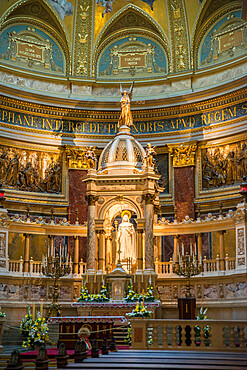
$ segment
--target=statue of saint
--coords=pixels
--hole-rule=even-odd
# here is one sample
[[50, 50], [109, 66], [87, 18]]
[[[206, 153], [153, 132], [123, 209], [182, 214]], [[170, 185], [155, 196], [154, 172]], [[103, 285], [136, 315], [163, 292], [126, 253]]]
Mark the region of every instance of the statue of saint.
[[132, 261], [133, 265], [136, 261], [136, 238], [134, 225], [130, 222], [129, 221], [131, 214], [129, 211], [126, 210], [121, 213], [122, 221], [119, 226], [117, 236], [117, 241], [118, 241], [121, 253], [120, 257], [121, 261], [126, 261], [129, 257]]
[[133, 124], [132, 113], [131, 115], [130, 105], [133, 87], [134, 83], [132, 83], [132, 85], [129, 90], [130, 91], [124, 90], [123, 91], [121, 84], [120, 85], [120, 89], [122, 96], [120, 103], [121, 103], [121, 114], [118, 123], [118, 128], [122, 126], [123, 125], [129, 126], [129, 127]]

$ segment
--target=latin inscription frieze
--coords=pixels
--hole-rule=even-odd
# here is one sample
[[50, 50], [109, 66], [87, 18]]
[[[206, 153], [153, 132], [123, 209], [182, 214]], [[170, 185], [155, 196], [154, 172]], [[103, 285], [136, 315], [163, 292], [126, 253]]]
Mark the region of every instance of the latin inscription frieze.
[[[26, 129], [34, 129], [60, 133], [107, 135], [114, 135], [118, 132], [117, 123], [117, 118], [115, 122], [106, 118], [105, 120], [93, 118], [78, 118], [77, 120], [64, 117], [63, 119], [56, 117], [44, 117], [30, 113], [26, 113], [10, 110], [6, 108], [0, 108], [0, 124], [7, 124]], [[191, 115], [183, 115], [181, 114], [176, 117], [156, 118], [145, 119], [135, 118], [135, 114], [133, 114], [134, 122], [131, 130], [134, 135], [155, 134], [180, 131], [191, 129], [196, 129], [226, 122], [230, 122], [236, 119], [247, 117], [247, 103], [240, 103], [226, 108], [211, 110], [209, 112], [203, 111], [199, 113]]]

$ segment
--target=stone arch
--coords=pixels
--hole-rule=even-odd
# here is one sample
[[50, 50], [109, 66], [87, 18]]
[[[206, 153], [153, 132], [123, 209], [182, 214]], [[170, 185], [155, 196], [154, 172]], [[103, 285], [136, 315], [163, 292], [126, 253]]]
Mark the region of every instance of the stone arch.
[[37, 26], [44, 30], [48, 33], [57, 41], [61, 48], [65, 56], [66, 68], [65, 72], [69, 75], [70, 69], [71, 54], [69, 47], [69, 41], [67, 33], [64, 27], [56, 13], [52, 8], [50, 4], [45, 0], [20, 0], [11, 6], [3, 15], [0, 21], [0, 28], [1, 30], [14, 23], [20, 23], [18, 24], [28, 23], [31, 25]]
[[168, 44], [167, 37], [163, 30], [157, 22], [147, 13], [143, 10], [136, 6], [132, 4], [128, 4], [116, 13], [106, 24], [101, 31], [95, 43], [93, 57], [93, 61], [92, 68], [93, 76], [96, 76], [97, 61], [100, 54], [107, 44], [117, 39], [120, 35], [120, 33], [122, 37], [123, 35], [127, 36], [131, 34], [144, 35], [151, 37], [156, 41], [162, 46], [166, 53], [168, 64], [167, 70], [170, 71], [170, 64], [171, 58], [170, 54], [170, 49]]
[[[115, 205], [119, 204], [119, 202], [116, 198], [112, 198], [106, 202], [101, 208], [99, 212], [98, 218], [102, 220], [103, 219], [104, 219], [107, 212]], [[132, 199], [125, 197], [123, 198], [123, 202], [127, 205], [136, 213], [138, 219], [143, 217], [141, 207], [135, 203]], [[119, 208], [119, 211], [115, 212], [115, 217], [120, 210]], [[121, 206], [120, 207], [121, 209]]]
[[197, 57], [198, 51], [201, 41], [207, 30], [214, 22], [224, 14], [225, 14], [231, 10], [235, 10], [238, 7], [240, 7], [242, 2], [237, 0], [220, 0], [218, 1], [211, 0], [203, 2], [201, 9], [196, 19], [192, 33], [191, 40], [191, 58], [193, 61], [194, 69], [198, 69], [198, 62]]

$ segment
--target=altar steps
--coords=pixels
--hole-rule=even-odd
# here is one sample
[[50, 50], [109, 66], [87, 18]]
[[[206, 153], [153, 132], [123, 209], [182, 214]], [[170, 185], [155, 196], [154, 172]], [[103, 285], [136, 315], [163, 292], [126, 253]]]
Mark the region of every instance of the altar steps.
[[120, 350], [120, 351], [107, 355], [103, 355], [96, 359], [88, 358], [82, 363], [69, 363], [67, 367], [68, 370], [80, 369], [83, 370], [96, 370], [100, 369], [109, 370], [119, 370], [123, 369], [134, 370], [141, 370], [150, 369], [154, 370], [161, 369], [195, 369], [220, 370], [224, 369], [233, 370], [243, 370], [247, 368], [247, 354], [240, 353], [202, 352], [178, 351], [136, 351], [130, 350], [124, 351]]
[[127, 326], [123, 327], [119, 327], [115, 326], [113, 331], [113, 335], [116, 341], [117, 346], [126, 346], [126, 344], [125, 340], [127, 336], [128, 332], [128, 328]]

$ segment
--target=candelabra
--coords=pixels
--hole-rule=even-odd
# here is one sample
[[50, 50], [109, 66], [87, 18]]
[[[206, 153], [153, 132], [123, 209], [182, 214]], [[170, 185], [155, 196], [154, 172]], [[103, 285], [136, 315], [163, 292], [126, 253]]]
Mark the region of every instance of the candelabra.
[[191, 290], [190, 280], [191, 276], [199, 275], [202, 271], [202, 267], [201, 260], [200, 258], [200, 262], [197, 261], [194, 254], [190, 255], [187, 252], [186, 254], [181, 256], [179, 253], [179, 261], [177, 262], [173, 261], [173, 272], [178, 275], [180, 276], [184, 276], [187, 280], [186, 285], [186, 296], [187, 298], [191, 297], [190, 288]]
[[71, 270], [68, 259], [68, 253], [66, 259], [62, 257], [60, 252], [60, 255], [53, 256], [47, 257], [48, 256], [43, 256], [42, 267], [42, 271], [44, 275], [53, 279], [54, 279], [52, 302], [48, 307], [48, 309], [46, 317], [47, 318], [51, 317], [52, 313], [55, 313], [55, 316], [61, 316], [61, 306], [58, 302], [59, 293], [58, 282], [59, 279], [69, 274]]

